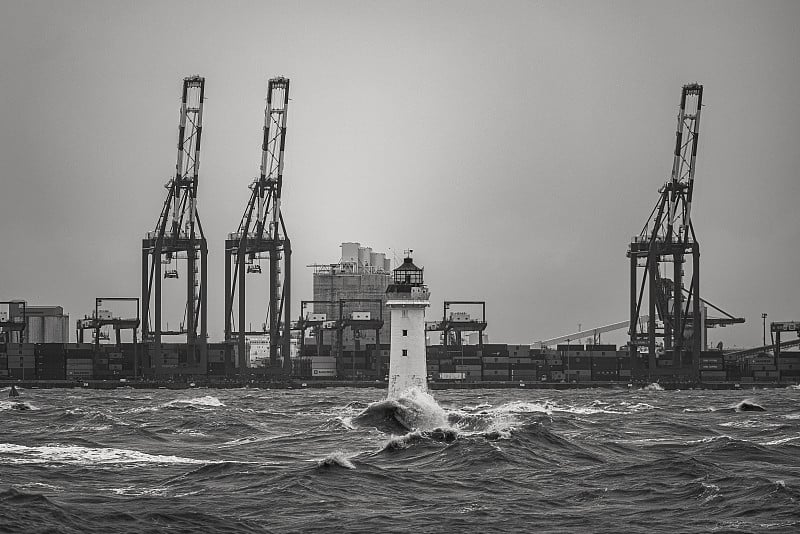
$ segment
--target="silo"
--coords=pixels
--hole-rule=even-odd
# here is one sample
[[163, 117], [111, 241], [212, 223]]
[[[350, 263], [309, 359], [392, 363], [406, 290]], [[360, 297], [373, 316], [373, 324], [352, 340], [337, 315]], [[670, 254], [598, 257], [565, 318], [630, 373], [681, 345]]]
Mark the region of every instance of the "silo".
[[342, 250], [341, 263], [358, 263], [359, 259], [359, 255], [360, 243], [356, 242], [343, 242], [341, 246]]
[[372, 252], [370, 255], [370, 264], [376, 268], [376, 269], [381, 270], [384, 268], [385, 253]]
[[44, 343], [44, 318], [37, 316], [30, 316], [26, 318], [26, 327], [25, 338], [28, 343]]
[[391, 272], [391, 259], [389, 258], [385, 258], [384, 261], [384, 270], [388, 272]]
[[372, 251], [371, 247], [359, 247], [358, 252], [358, 257], [359, 265], [363, 267], [370, 265], [370, 256]]

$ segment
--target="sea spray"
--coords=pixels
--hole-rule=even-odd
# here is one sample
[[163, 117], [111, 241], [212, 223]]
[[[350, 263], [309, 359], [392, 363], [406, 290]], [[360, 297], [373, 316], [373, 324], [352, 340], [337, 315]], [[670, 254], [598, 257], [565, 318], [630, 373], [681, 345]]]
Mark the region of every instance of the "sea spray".
[[349, 469], [356, 469], [355, 465], [350, 460], [344, 452], [338, 451], [328, 455], [325, 457], [317, 461], [317, 467], [341, 467]]
[[385, 432], [394, 433], [418, 430], [430, 430], [447, 426], [447, 416], [445, 412], [432, 396], [426, 392], [413, 388], [407, 390], [398, 398], [379, 401], [370, 405], [360, 414], [353, 419], [354, 423], [363, 426], [373, 426]]

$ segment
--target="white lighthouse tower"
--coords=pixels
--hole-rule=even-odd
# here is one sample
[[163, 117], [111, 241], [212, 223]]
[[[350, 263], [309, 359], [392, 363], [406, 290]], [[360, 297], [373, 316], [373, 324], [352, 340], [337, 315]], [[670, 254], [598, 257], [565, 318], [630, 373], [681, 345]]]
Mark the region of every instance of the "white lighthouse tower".
[[425, 335], [425, 309], [430, 305], [428, 288], [424, 284], [423, 269], [415, 266], [410, 255], [412, 251], [408, 251], [403, 264], [393, 271], [393, 280], [387, 289], [387, 306], [390, 310], [391, 322], [391, 339], [388, 399], [397, 399], [413, 387], [422, 392], [427, 392], [426, 348]]

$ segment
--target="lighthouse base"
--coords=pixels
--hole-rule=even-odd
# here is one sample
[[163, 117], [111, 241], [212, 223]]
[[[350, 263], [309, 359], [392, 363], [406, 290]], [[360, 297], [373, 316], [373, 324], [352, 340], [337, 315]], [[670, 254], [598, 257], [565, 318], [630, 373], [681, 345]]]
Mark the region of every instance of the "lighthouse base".
[[388, 390], [387, 399], [398, 399], [411, 390], [415, 390], [419, 392], [427, 393], [427, 380], [425, 372], [424, 359], [422, 366], [423, 372], [420, 374], [411, 368], [421, 366], [412, 364], [410, 357], [402, 357], [405, 361], [399, 361], [396, 366], [394, 361], [390, 361], [389, 385]]

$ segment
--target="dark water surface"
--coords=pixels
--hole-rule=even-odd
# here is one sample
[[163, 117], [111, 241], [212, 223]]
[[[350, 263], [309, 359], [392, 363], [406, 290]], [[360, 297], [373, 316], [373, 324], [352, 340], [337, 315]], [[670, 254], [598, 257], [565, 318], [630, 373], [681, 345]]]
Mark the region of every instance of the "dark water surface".
[[[386, 412], [357, 416], [385, 395], [385, 390], [339, 388], [320, 390], [22, 390], [19, 399], [7, 399], [8, 389], [0, 391], [0, 532], [625, 532], [800, 532], [800, 389], [733, 391], [570, 390], [455, 390], [434, 392], [438, 406], [421, 395], [412, 404], [421, 431], [407, 432]], [[766, 411], [738, 411], [734, 408], [745, 399], [764, 407]]]

